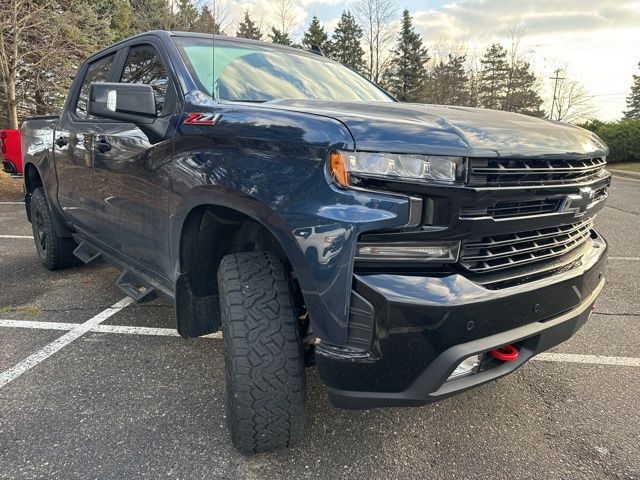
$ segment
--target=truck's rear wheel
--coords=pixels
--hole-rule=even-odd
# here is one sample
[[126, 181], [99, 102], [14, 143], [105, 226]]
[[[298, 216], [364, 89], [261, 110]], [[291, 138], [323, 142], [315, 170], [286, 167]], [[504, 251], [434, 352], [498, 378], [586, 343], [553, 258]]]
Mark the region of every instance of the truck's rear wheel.
[[272, 254], [261, 252], [248, 252], [224, 256], [218, 271], [222, 326], [225, 345], [226, 389], [226, 401], [227, 421], [234, 445], [242, 454], [252, 454], [294, 445], [302, 437], [304, 426], [304, 398], [305, 378], [301, 339], [289, 283], [281, 262]]
[[42, 188], [36, 188], [31, 195], [31, 221], [34, 238], [39, 258], [45, 267], [50, 270], [55, 270], [70, 267], [78, 262], [72, 253], [77, 245], [72, 238], [59, 237], [56, 233], [54, 226], [52, 214], [48, 205], [44, 192]]

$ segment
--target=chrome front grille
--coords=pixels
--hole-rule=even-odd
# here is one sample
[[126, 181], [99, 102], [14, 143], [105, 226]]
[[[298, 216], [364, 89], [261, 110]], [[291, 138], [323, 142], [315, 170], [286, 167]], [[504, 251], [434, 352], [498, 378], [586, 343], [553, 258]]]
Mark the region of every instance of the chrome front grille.
[[525, 201], [498, 201], [492, 206], [485, 208], [463, 208], [460, 213], [460, 219], [468, 219], [485, 217], [500, 218], [509, 218], [543, 214], [556, 212], [563, 198], [544, 198], [544, 199]]
[[469, 163], [469, 185], [476, 186], [488, 186], [497, 187], [539, 185], [574, 184], [589, 181], [597, 178], [600, 172], [605, 168], [606, 162], [605, 158], [600, 157], [596, 158], [564, 160], [556, 159], [479, 158], [470, 158]]
[[564, 255], [580, 245], [589, 238], [593, 223], [593, 218], [569, 225], [558, 226], [523, 232], [483, 238], [478, 241], [472, 240], [463, 242], [460, 258], [460, 264], [466, 269], [475, 273], [486, 273], [534, 263]]

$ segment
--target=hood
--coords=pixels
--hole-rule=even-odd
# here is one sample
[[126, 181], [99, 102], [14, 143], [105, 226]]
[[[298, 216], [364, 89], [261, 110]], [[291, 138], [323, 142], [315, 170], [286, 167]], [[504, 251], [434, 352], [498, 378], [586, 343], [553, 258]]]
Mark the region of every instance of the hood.
[[272, 108], [303, 112], [330, 117], [343, 123], [352, 134], [357, 150], [479, 157], [542, 157], [569, 158], [606, 155], [608, 151], [606, 146], [593, 132], [571, 125], [508, 112], [465, 107], [441, 106], [402, 103], [336, 102], [297, 100], [282, 100], [267, 103]]

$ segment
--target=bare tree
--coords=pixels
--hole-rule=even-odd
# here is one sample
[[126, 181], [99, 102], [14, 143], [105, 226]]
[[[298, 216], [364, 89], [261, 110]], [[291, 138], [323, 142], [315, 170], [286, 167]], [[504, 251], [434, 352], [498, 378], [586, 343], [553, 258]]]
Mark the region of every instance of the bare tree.
[[507, 51], [507, 65], [505, 93], [501, 109], [509, 111], [516, 111], [542, 117], [544, 113], [541, 108], [543, 101], [541, 96], [542, 88], [542, 82], [534, 73], [526, 55], [522, 51], [521, 46], [528, 31], [526, 27], [520, 24], [515, 24], [507, 27], [507, 36], [509, 43]]
[[300, 27], [300, 20], [295, 12], [294, 4], [292, 0], [275, 0], [273, 8], [273, 26], [282, 33], [290, 36]]
[[[29, 0], [3, 0], [0, 4], [0, 50], [0, 79], [2, 83], [7, 109], [8, 127], [16, 130], [19, 126], [18, 117], [18, 104], [17, 85], [20, 80], [21, 75], [28, 58], [33, 58], [34, 45], [27, 41], [27, 37], [41, 28], [50, 21], [50, 16], [52, 12], [52, 3], [48, 1], [36, 2]], [[45, 61], [47, 57], [43, 52], [39, 52], [41, 60]]]
[[389, 59], [389, 50], [394, 38], [394, 32], [391, 26], [396, 17], [397, 5], [395, 0], [357, 0], [353, 6], [356, 17], [363, 29], [363, 36], [367, 46], [368, 52], [368, 76], [374, 83], [379, 83], [383, 72]]
[[512, 24], [507, 27], [507, 38], [509, 42], [508, 57], [508, 61], [512, 69], [516, 64], [525, 59], [520, 48], [523, 40], [528, 33], [528, 29], [524, 26], [520, 24]]
[[551, 110], [550, 119], [573, 123], [591, 118], [595, 113], [595, 109], [592, 102], [592, 98], [581, 83], [568, 77], [558, 81], [556, 91], [553, 112]]
[[220, 32], [225, 33], [230, 26], [230, 8], [227, 0], [212, 0], [212, 10], [211, 10], [215, 24], [216, 24]]
[[430, 57], [430, 63], [435, 66], [442, 62], [446, 62], [449, 58], [451, 56], [455, 57], [468, 55], [468, 46], [462, 42], [452, 42], [446, 39], [438, 39], [427, 45]]

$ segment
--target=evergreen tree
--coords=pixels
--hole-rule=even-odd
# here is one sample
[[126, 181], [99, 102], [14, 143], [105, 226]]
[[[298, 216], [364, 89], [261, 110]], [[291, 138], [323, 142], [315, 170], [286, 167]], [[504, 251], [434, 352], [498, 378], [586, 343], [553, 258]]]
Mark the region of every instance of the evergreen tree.
[[255, 22], [251, 18], [248, 10], [245, 10], [243, 17], [243, 19], [238, 28], [236, 35], [238, 37], [256, 40], [262, 40], [262, 34], [259, 28]]
[[479, 99], [480, 79], [480, 72], [476, 69], [470, 69], [467, 71], [468, 81], [468, 106], [475, 107], [479, 107], [480, 105]]
[[466, 106], [471, 105], [469, 87], [469, 78], [465, 68], [466, 56], [462, 55], [456, 56], [449, 54], [447, 63], [442, 60], [433, 69], [426, 81], [424, 92], [424, 102], [446, 105], [459, 105]]
[[195, 28], [199, 15], [197, 8], [194, 5], [191, 0], [177, 0], [178, 11], [172, 27], [178, 30], [187, 31], [191, 31]]
[[481, 61], [481, 68], [479, 82], [479, 102], [482, 107], [496, 109], [500, 109], [503, 105], [507, 90], [508, 68], [508, 64], [506, 60], [507, 52], [500, 44], [493, 44], [485, 53]]
[[396, 47], [393, 51], [389, 69], [384, 74], [383, 83], [393, 95], [401, 101], [417, 101], [422, 93], [427, 75], [425, 65], [429, 58], [427, 50], [423, 45], [421, 36], [415, 31], [409, 11], [405, 9], [403, 13], [402, 24]]
[[133, 13], [131, 24], [133, 33], [140, 33], [151, 30], [164, 30], [172, 28], [173, 16], [171, 11], [169, 2], [165, 0], [129, 0]]
[[308, 29], [304, 34], [302, 41], [303, 48], [307, 49], [311, 49], [312, 46], [318, 46], [327, 57], [331, 52], [331, 45], [327, 34], [320, 22], [318, 18], [314, 15]]
[[292, 46], [293, 43], [288, 34], [288, 33], [281, 31], [275, 27], [272, 27], [271, 32], [269, 35], [270, 41], [275, 44], [278, 44], [288, 46]]
[[194, 25], [193, 31], [201, 33], [218, 34], [222, 34], [220, 26], [215, 20], [213, 15], [209, 7], [205, 5], [202, 9]]
[[[627, 119], [640, 119], [640, 75], [633, 75], [633, 84], [629, 95], [626, 100], [627, 109], [624, 113], [624, 117]], [[640, 62], [639, 65], [640, 68]]]
[[539, 117], [544, 117], [544, 112], [541, 108], [543, 101], [538, 92], [537, 84], [538, 80], [532, 71], [529, 63], [523, 60], [519, 60], [509, 67], [507, 74], [506, 90], [501, 109], [508, 111], [526, 114]]
[[332, 37], [331, 46], [331, 58], [345, 65], [359, 73], [364, 74], [366, 70], [366, 65], [364, 59], [364, 51], [360, 43], [363, 36], [363, 32], [362, 28], [358, 26], [352, 14], [348, 10], [343, 12]]

